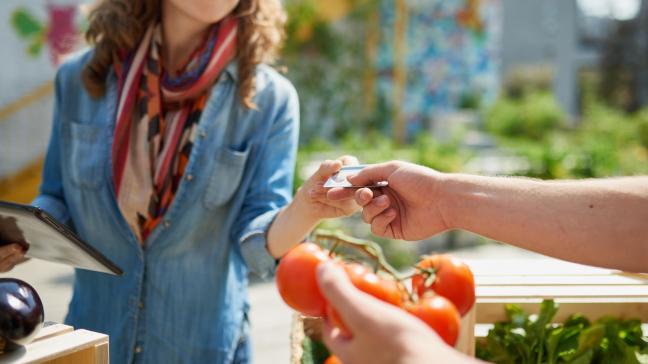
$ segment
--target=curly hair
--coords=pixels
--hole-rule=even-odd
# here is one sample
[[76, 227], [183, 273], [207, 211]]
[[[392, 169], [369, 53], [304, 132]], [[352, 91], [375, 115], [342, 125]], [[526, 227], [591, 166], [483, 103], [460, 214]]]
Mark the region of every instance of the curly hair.
[[[99, 0], [93, 6], [88, 16], [89, 25], [85, 35], [87, 42], [95, 47], [94, 54], [82, 71], [82, 81], [89, 94], [94, 97], [102, 97], [105, 93], [107, 76], [113, 63], [114, 55], [119, 51], [134, 49], [141, 40], [149, 26], [160, 18], [161, 10], [161, 0]], [[255, 67], [261, 63], [273, 64], [284, 38], [284, 26], [287, 18], [280, 0], [241, 0], [233, 12], [239, 19], [237, 35], [237, 58], [239, 78], [239, 96], [242, 104], [248, 108], [254, 109], [256, 106], [253, 101], [256, 92], [255, 85]]]

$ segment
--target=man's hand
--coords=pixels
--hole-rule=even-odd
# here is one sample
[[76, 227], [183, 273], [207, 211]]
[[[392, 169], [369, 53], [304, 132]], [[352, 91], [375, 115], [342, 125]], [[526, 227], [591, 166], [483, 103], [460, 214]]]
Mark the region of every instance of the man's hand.
[[384, 364], [413, 363], [469, 363], [473, 361], [446, 345], [430, 328], [417, 318], [393, 306], [383, 302], [359, 290], [351, 283], [343, 270], [334, 263], [328, 262], [318, 266], [318, 279], [321, 291], [327, 300], [336, 310], [347, 327], [352, 337], [341, 334], [339, 329], [332, 327], [327, 321], [324, 326], [323, 338], [328, 348], [345, 363], [352, 364], [361, 363]]
[[[363, 220], [371, 225], [372, 234], [385, 237], [408, 240], [420, 240], [444, 231], [450, 227], [442, 214], [441, 203], [441, 186], [444, 174], [431, 169], [408, 163], [395, 161], [381, 164], [371, 165], [363, 169], [357, 174], [348, 178], [353, 185], [371, 185], [381, 181], [388, 181], [389, 187], [371, 189], [367, 188], [361, 188], [354, 192], [356, 201], [363, 208]], [[346, 198], [353, 192], [348, 189], [335, 188], [328, 192], [328, 198], [332, 200]]]

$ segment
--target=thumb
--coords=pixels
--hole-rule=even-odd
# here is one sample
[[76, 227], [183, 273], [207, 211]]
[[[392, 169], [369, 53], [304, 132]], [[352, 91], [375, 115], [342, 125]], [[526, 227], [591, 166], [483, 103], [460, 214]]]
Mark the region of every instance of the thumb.
[[361, 186], [372, 185], [382, 181], [387, 181], [389, 178], [399, 167], [398, 163], [394, 162], [387, 162], [389, 163], [384, 163], [372, 165], [367, 166], [361, 170], [356, 174], [348, 177], [348, 181], [355, 186]]
[[356, 332], [360, 329], [367, 329], [367, 324], [371, 319], [363, 308], [372, 304], [367, 302], [372, 300], [372, 297], [359, 290], [353, 285], [344, 271], [339, 265], [333, 262], [319, 263], [317, 272], [318, 282], [321, 292], [332, 307], [333, 306], [340, 316], [351, 332]]

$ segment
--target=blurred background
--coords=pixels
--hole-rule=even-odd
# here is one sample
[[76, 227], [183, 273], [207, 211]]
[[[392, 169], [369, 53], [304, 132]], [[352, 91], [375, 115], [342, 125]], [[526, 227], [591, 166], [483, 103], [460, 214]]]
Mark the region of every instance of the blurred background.
[[[516, 175], [547, 179], [597, 177], [648, 173], [648, 0], [284, 0], [289, 17], [285, 50], [279, 63], [298, 90], [301, 102], [301, 138], [295, 185], [299, 186], [322, 160], [353, 153], [365, 164], [399, 158], [449, 172], [466, 172], [493, 175]], [[0, 199], [27, 203], [35, 196], [51, 125], [54, 72], [67, 53], [83, 46], [80, 36], [86, 26], [83, 14], [84, 0], [3, 0], [0, 4], [0, 48], [3, 60], [0, 69]], [[415, 245], [375, 239], [357, 217], [326, 222], [325, 226], [359, 237], [368, 237], [383, 244], [392, 264], [402, 267], [412, 264], [421, 253], [451, 250], [463, 257], [513, 257], [532, 255], [464, 232], [450, 232]], [[272, 284], [255, 283], [251, 290], [256, 362], [287, 362], [290, 311], [281, 304]], [[70, 295], [71, 271], [66, 267], [31, 261], [10, 273], [34, 283], [46, 302], [49, 319], [61, 321]]]

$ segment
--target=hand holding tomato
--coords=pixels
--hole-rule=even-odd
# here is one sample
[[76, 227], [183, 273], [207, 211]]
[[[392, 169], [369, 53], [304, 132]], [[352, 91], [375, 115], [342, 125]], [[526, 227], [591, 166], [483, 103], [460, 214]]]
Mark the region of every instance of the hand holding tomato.
[[438, 362], [439, 363], [470, 363], [475, 361], [454, 350], [442, 342], [437, 335], [421, 321], [403, 310], [374, 298], [355, 287], [339, 265], [331, 262], [320, 265], [318, 269], [318, 279], [321, 292], [328, 302], [333, 305], [352, 333], [353, 337], [344, 336], [329, 323], [325, 323], [323, 337], [327, 346], [344, 363], [368, 363], [385, 364]]

